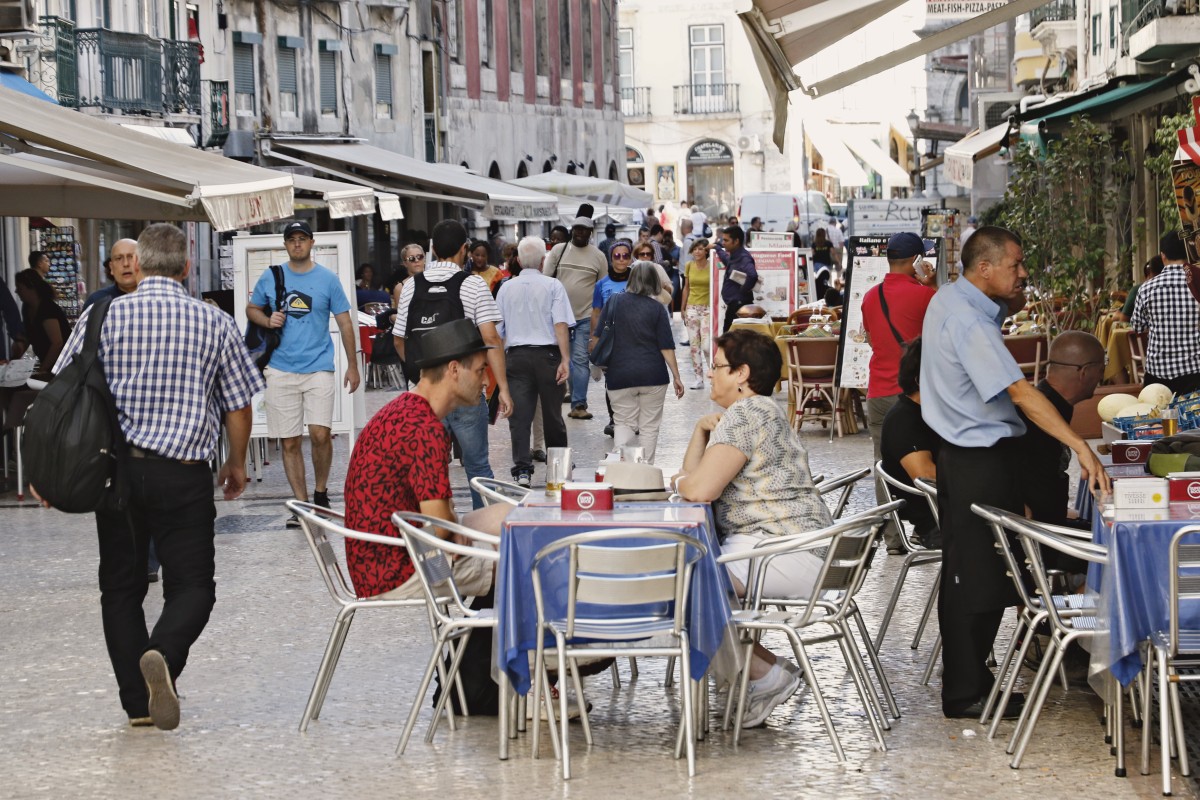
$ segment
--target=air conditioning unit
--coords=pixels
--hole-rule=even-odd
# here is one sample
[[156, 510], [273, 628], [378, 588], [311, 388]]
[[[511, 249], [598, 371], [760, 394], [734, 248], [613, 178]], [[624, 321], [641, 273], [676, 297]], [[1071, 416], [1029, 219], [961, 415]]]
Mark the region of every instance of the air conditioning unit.
[[1005, 122], [1005, 113], [1010, 108], [1016, 106], [1024, 95], [1018, 92], [992, 92], [984, 93], [975, 93], [974, 101], [976, 109], [975, 126], [981, 130], [986, 130], [997, 126]]
[[33, 0], [0, 0], [0, 37], [22, 37], [36, 35], [37, 21]]
[[736, 144], [739, 150], [743, 152], [755, 153], [763, 151], [761, 137], [757, 135], [743, 135], [738, 137]]

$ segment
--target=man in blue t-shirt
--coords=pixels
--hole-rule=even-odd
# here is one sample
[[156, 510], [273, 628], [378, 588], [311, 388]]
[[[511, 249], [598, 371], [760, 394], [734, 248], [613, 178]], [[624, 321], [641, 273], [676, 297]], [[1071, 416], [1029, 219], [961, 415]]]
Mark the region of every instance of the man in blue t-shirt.
[[[301, 440], [306, 420], [311, 443], [315, 485], [313, 503], [329, 508], [327, 484], [332, 458], [331, 432], [335, 389], [334, 347], [329, 332], [329, 315], [336, 317], [348, 364], [343, 383], [354, 393], [360, 384], [356, 353], [356, 331], [350, 316], [350, 304], [336, 274], [312, 260], [313, 234], [307, 222], [293, 221], [283, 229], [289, 260], [283, 267], [284, 298], [282, 308], [276, 308], [275, 279], [271, 270], [264, 271], [255, 285], [247, 310], [247, 318], [258, 326], [281, 329], [281, 338], [265, 371], [268, 436], [282, 439], [285, 472], [296, 500], [309, 501]], [[286, 522], [288, 528], [300, 527], [294, 514]]]

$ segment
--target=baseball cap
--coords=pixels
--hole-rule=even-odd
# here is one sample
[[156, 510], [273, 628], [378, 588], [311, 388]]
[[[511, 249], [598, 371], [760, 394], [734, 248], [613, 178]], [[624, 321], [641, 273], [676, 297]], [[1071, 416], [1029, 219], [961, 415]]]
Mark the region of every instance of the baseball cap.
[[574, 219], [571, 224], [571, 228], [578, 227], [583, 227], [594, 231], [594, 223], [591, 218], [584, 216], [579, 216]]
[[283, 236], [285, 239], [290, 235], [297, 232], [302, 233], [310, 238], [313, 238], [313, 233], [311, 228], [307, 222], [297, 220], [286, 225], [283, 231]]
[[887, 243], [886, 255], [889, 260], [898, 260], [906, 258], [913, 258], [919, 255], [924, 255], [933, 245], [932, 241], [924, 240], [910, 232], [892, 234]]

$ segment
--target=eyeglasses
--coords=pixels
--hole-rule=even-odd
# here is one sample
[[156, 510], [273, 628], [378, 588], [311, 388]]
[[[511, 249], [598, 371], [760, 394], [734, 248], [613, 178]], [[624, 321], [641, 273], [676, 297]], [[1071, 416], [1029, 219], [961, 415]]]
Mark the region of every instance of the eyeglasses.
[[711, 369], [715, 370], [722, 368], [733, 369], [732, 365], [727, 363], [723, 364], [713, 363]]
[[423, 255], [413, 255], [405, 257], [404, 261], [409, 263], [413, 263], [421, 261], [424, 261], [426, 257], [422, 254]]
[[629, 260], [633, 257], [628, 254], [620, 254], [612, 253], [612, 260]]
[[1054, 361], [1049, 361], [1046, 363], [1057, 366], [1073, 368], [1081, 372], [1086, 369], [1096, 366], [1105, 367], [1109, 364], [1107, 354], [1104, 359], [1100, 361], [1096, 361], [1086, 362], [1082, 364], [1076, 364]]

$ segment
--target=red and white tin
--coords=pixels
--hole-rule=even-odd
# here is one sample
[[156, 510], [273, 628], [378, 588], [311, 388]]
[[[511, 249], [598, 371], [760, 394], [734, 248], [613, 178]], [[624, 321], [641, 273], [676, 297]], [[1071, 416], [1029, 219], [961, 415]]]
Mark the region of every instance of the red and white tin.
[[1172, 503], [1200, 503], [1200, 472], [1182, 472], [1178, 473], [1171, 473], [1167, 476], [1169, 483], [1169, 498]]
[[1148, 460], [1152, 445], [1151, 441], [1118, 440], [1110, 444], [1113, 464], [1145, 464]]
[[611, 510], [613, 506], [613, 489], [610, 483], [594, 483], [572, 482], [564, 484], [561, 494], [561, 508], [565, 510], [584, 511]]

